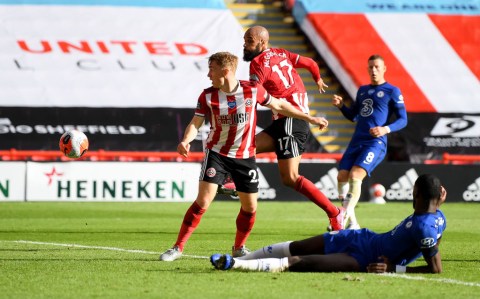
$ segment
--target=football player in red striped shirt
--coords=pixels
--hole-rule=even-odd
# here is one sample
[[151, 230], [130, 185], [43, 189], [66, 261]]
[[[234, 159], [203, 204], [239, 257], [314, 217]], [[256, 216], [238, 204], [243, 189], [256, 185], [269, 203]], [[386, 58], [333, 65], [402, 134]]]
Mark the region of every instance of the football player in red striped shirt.
[[190, 143], [194, 140], [205, 120], [209, 121], [210, 129], [205, 148], [205, 157], [201, 168], [199, 190], [197, 197], [185, 214], [177, 239], [173, 247], [164, 252], [159, 259], [163, 261], [172, 261], [181, 257], [185, 244], [198, 225], [203, 215], [215, 197], [218, 187], [224, 180], [227, 174], [231, 174], [240, 198], [241, 207], [236, 220], [237, 230], [232, 252], [233, 256], [243, 256], [249, 252], [244, 245], [254, 225], [257, 205], [258, 187], [258, 176], [255, 158], [255, 149], [256, 109], [257, 103], [275, 110], [291, 117], [298, 118], [324, 129], [328, 124], [327, 119], [320, 117], [313, 117], [300, 111], [287, 102], [279, 100], [273, 97], [257, 82], [239, 80], [234, 76], [238, 63], [238, 58], [234, 55], [227, 52], [219, 52], [209, 57], [209, 71], [208, 76], [212, 82], [212, 87], [207, 88], [200, 94], [194, 116], [186, 129], [182, 140], [176, 150], [183, 156], [187, 157], [190, 149]]

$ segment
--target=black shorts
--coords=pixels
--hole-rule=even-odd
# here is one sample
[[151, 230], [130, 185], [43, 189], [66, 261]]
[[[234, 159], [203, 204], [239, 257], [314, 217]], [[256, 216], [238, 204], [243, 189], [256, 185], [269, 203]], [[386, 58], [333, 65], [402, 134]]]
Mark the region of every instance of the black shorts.
[[235, 184], [237, 191], [248, 193], [258, 193], [258, 173], [255, 158], [253, 157], [245, 159], [230, 158], [219, 154], [206, 148], [204, 161], [203, 161], [199, 180], [207, 182], [222, 185], [227, 175], [231, 175], [232, 180]]
[[289, 117], [274, 120], [271, 125], [264, 129], [263, 132], [264, 132], [274, 139], [275, 147], [275, 151], [278, 159], [288, 159], [299, 156], [304, 152], [307, 139], [310, 132], [309, 123], [303, 120]]

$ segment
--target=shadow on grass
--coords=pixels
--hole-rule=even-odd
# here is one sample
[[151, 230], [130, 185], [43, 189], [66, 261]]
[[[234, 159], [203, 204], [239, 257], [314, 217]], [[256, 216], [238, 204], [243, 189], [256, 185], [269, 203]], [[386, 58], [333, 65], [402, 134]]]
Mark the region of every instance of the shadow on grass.
[[202, 274], [221, 273], [225, 273], [225, 271], [220, 272], [220, 271], [214, 269], [207, 266], [206, 265], [205, 269], [201, 269], [183, 268], [178, 267], [174, 269], [168, 268], [170, 269], [154, 269], [144, 270], [147, 272], [161, 272], [172, 273], [172, 271], [175, 271], [175, 274], [183, 274], [187, 275], [196, 274]]
[[466, 262], [479, 263], [480, 265], [480, 259], [473, 259], [475, 260], [467, 259], [469, 260], [465, 259], [446, 259], [442, 258], [442, 262]]

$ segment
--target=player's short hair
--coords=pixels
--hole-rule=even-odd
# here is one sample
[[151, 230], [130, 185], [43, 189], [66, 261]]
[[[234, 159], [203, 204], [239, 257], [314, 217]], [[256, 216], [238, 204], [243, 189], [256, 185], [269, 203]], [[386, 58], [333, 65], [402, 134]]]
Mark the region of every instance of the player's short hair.
[[235, 73], [237, 68], [238, 62], [238, 57], [228, 52], [217, 52], [212, 55], [208, 58], [208, 61], [209, 65], [212, 61], [215, 61], [220, 67], [229, 69]]
[[384, 61], [383, 57], [382, 56], [378, 54], [373, 54], [375, 55], [371, 55], [368, 59], [368, 61], [371, 61], [379, 59], [380, 60]]
[[425, 206], [425, 207], [429, 207], [430, 201], [440, 199], [441, 193], [441, 188], [442, 184], [439, 178], [431, 174], [421, 174], [414, 183], [417, 188], [416, 198], [421, 198]]

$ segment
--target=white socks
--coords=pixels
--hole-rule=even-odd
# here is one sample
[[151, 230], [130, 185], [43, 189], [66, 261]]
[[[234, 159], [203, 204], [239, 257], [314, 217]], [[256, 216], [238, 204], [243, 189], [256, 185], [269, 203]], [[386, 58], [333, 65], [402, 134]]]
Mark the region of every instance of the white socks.
[[290, 257], [291, 255], [289, 248], [289, 246], [292, 241], [288, 241], [284, 242], [278, 243], [275, 244], [266, 246], [260, 249], [243, 256], [235, 259], [244, 260], [249, 260], [265, 258], [277, 258]]
[[357, 220], [356, 218], [354, 209], [360, 199], [361, 191], [362, 180], [358, 179], [349, 179], [349, 190], [347, 194], [343, 203], [343, 206], [346, 210], [346, 220], [347, 222], [349, 218], [352, 224], [357, 224]]
[[267, 246], [255, 251], [248, 254], [242, 257], [234, 258], [235, 262], [233, 266], [234, 269], [238, 269], [250, 271], [271, 272], [279, 272], [286, 271], [289, 266], [288, 261], [288, 257], [291, 257], [289, 246], [292, 241], [288, 241]]
[[288, 261], [288, 257], [284, 257], [282, 258], [268, 258], [248, 260], [243, 260], [238, 258], [234, 258], [235, 262], [232, 268], [234, 269], [238, 269], [250, 271], [267, 272], [282, 272], [287, 270], [289, 266]]
[[348, 182], [338, 182], [337, 190], [338, 192], [338, 198], [342, 203], [343, 204], [343, 200], [345, 199], [346, 195], [347, 194], [349, 189], [349, 185]]

